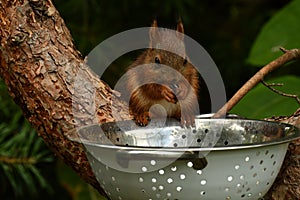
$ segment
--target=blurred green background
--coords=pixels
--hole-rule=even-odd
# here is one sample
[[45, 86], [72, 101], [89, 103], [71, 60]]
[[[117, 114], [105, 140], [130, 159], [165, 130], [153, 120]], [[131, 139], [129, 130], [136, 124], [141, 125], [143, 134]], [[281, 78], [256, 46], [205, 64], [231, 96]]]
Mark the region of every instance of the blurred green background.
[[[276, 1], [268, 0], [225, 0], [219, 1], [175, 0], [154, 0], [150, 1], [126, 0], [121, 1], [113, 0], [109, 1], [97, 0], [54, 0], [55, 5], [69, 28], [79, 51], [85, 56], [100, 42], [113, 35], [132, 28], [150, 26], [153, 19], [157, 19], [160, 27], [174, 28], [179, 17], [183, 20], [185, 33], [194, 39], [206, 49], [217, 65], [223, 78], [226, 89], [228, 99], [262, 66], [279, 55], [278, 46], [283, 46], [287, 48], [300, 48], [300, 33], [299, 20], [300, 6], [299, 1], [280, 0]], [[0, 81], [0, 193], [0, 199], [65, 199], [84, 200], [102, 199], [95, 190], [82, 181], [75, 173], [60, 160], [52, 154], [22, 116], [21, 111], [11, 100], [2, 81]], [[300, 106], [294, 100], [278, 96], [262, 86], [258, 86], [237, 105], [232, 112], [252, 118], [258, 118], [269, 117], [273, 115], [289, 115]], [[285, 83], [283, 90], [299, 95], [299, 83], [300, 68], [299, 62], [290, 64], [269, 75], [267, 81]], [[121, 56], [103, 78], [106, 82], [112, 85], [120, 75], [123, 69], [130, 64], [137, 54]], [[201, 103], [201, 113], [210, 112], [208, 93], [202, 92], [203, 99]]]

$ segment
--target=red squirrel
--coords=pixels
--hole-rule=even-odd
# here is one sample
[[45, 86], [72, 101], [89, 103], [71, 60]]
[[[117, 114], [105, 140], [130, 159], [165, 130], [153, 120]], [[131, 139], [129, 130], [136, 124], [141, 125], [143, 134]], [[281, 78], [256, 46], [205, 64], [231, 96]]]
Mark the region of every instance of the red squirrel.
[[[150, 39], [149, 44], [149, 48], [144, 51], [127, 69], [127, 82], [125, 87], [130, 95], [129, 106], [130, 113], [138, 125], [142, 126], [146, 126], [152, 117], [161, 117], [161, 115], [166, 115], [171, 118], [175, 118], [181, 121], [182, 124], [190, 125], [194, 123], [194, 117], [198, 109], [198, 99], [199, 81], [198, 72], [194, 66], [189, 61], [185, 51], [184, 36], [184, 29], [181, 21], [178, 22], [176, 31], [171, 31], [167, 29], [158, 29], [156, 19], [150, 28], [149, 35]], [[150, 107], [158, 103], [165, 109], [161, 113], [161, 107], [151, 110]], [[135, 70], [139, 66], [145, 66], [140, 70]]]

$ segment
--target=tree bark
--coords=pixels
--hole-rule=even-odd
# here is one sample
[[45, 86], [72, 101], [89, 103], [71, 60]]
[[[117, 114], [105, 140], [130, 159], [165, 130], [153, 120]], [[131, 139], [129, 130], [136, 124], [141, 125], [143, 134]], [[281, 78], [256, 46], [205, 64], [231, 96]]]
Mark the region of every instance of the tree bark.
[[[0, 37], [1, 42], [0, 51], [0, 75], [5, 82], [13, 99], [22, 109], [25, 116], [56, 155], [62, 158], [83, 179], [97, 189], [100, 193], [104, 194], [97, 181], [88, 162], [82, 145], [69, 140], [66, 136], [67, 132], [80, 125], [113, 121], [111, 110], [112, 106], [119, 110], [121, 118], [128, 120], [129, 116], [122, 112], [122, 102], [111, 103], [112, 90], [94, 74], [84, 61], [81, 55], [74, 46], [71, 35], [64, 22], [50, 0], [6, 0], [0, 2]], [[267, 196], [270, 199], [280, 199], [283, 194], [291, 199], [300, 198], [300, 192], [298, 186], [300, 182], [300, 171], [298, 154], [300, 150], [299, 141], [295, 141], [291, 144], [281, 172]], [[93, 106], [98, 110], [93, 114], [87, 114], [90, 107], [89, 101], [76, 103], [76, 99], [89, 98], [83, 94], [75, 93], [73, 85], [76, 77], [80, 72], [83, 86], [86, 80], [96, 88], [96, 98]], [[295, 125], [300, 125], [299, 111], [289, 118], [272, 119], [278, 121], [284, 120]]]
[[[266, 195], [265, 198], [267, 200], [291, 200], [300, 199], [300, 138], [290, 143], [286, 156], [280, 171], [272, 187]], [[265, 120], [287, 123], [294, 125], [300, 128], [300, 107], [294, 114], [288, 117], [274, 117]]]
[[[70, 130], [81, 125], [95, 123], [112, 121], [110, 102], [111, 94], [111, 89], [96, 76], [86, 65], [81, 55], [76, 49], [73, 43], [69, 30], [67, 29], [63, 20], [51, 2], [52, 1], [24, 0], [18, 0], [14, 1], [6, 0], [0, 2], [0, 35], [1, 39], [0, 56], [0, 75], [5, 82], [11, 95], [16, 103], [21, 107], [25, 116], [56, 155], [60, 157], [80, 175], [84, 180], [92, 185], [102, 194], [104, 194], [95, 178], [87, 159], [82, 145], [71, 141], [64, 135]], [[74, 92], [73, 84], [74, 78], [80, 73], [82, 80], [89, 80], [96, 88], [96, 93], [95, 106], [97, 109], [94, 116], [86, 114], [90, 106], [87, 100], [84, 104], [76, 105], [76, 98], [80, 99], [84, 99], [85, 95]]]

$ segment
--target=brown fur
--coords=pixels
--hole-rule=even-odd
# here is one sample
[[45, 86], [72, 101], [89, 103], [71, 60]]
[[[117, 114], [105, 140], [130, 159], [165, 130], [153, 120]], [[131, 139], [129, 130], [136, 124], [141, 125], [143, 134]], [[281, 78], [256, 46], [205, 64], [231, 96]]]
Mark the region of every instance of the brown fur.
[[[143, 126], [148, 124], [149, 117], [158, 117], [162, 115], [162, 113], [158, 108], [149, 114], [149, 108], [155, 104], [160, 104], [165, 108], [168, 117], [180, 119], [182, 123], [192, 124], [193, 122], [198, 99], [197, 98], [199, 87], [199, 82], [197, 70], [195, 68], [187, 59], [183, 38], [183, 26], [180, 21], [177, 26], [176, 34], [167, 30], [160, 31], [157, 27], [156, 21], [154, 21], [149, 33], [150, 38], [149, 49], [146, 50], [128, 67], [127, 74], [128, 79], [126, 85], [129, 94], [131, 94], [129, 105], [130, 111], [137, 123], [138, 124]], [[160, 49], [156, 49], [159, 47], [166, 48], [176, 52], [176, 54]], [[141, 70], [136, 71], [137, 67], [144, 64], [149, 64]], [[171, 67], [173, 70], [163, 67], [159, 64], [162, 64]], [[149, 84], [142, 85], [142, 83], [147, 83]]]

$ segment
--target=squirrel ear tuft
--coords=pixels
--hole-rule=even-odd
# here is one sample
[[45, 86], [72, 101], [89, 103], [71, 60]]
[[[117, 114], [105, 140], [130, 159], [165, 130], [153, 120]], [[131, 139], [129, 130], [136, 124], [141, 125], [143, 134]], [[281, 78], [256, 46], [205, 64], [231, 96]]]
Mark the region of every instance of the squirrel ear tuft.
[[180, 17], [177, 23], [177, 29], [176, 30], [181, 33], [185, 33], [184, 32], [183, 24], [181, 19]]
[[177, 35], [182, 41], [184, 38], [184, 29], [183, 24], [181, 18], [178, 20], [177, 27], [176, 31], [178, 32]]
[[149, 35], [150, 39], [149, 46], [151, 48], [155, 48], [155, 44], [159, 41], [159, 32], [157, 24], [157, 20], [154, 20], [151, 27], [150, 26]]
[[157, 27], [157, 20], [155, 18], [152, 23], [152, 27]]

